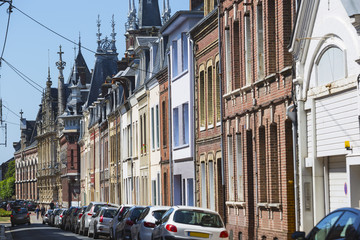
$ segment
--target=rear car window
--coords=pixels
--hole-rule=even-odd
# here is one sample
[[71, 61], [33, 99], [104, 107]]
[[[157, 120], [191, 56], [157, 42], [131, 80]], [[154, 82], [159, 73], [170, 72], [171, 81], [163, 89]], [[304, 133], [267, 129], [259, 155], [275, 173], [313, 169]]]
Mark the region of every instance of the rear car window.
[[152, 214], [152, 215], [156, 220], [160, 220], [165, 212], [167, 211], [165, 210], [156, 210], [158, 211], [154, 211]]
[[19, 208], [15, 210], [15, 214], [23, 214], [28, 213], [28, 210], [25, 208]]
[[95, 205], [93, 212], [98, 212], [100, 208], [104, 206], [104, 204], [97, 204], [99, 205]]
[[131, 217], [130, 215], [131, 220], [133, 220], [137, 219], [140, 215], [145, 209], [146, 208], [135, 208], [131, 213]]
[[210, 227], [219, 228], [223, 227], [223, 224], [219, 216], [219, 215], [209, 212], [207, 212], [199, 210], [180, 210], [176, 211], [173, 218], [174, 222], [192, 225], [196, 225], [206, 227]]
[[103, 217], [109, 218], [113, 218], [115, 215], [117, 210], [115, 209], [109, 209], [105, 210], [105, 211], [103, 215]]

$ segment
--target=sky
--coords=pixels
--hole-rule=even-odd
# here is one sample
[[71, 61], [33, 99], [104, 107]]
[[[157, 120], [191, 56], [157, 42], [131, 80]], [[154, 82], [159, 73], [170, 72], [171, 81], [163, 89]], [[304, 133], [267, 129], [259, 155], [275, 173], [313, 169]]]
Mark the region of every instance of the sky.
[[[50, 76], [53, 83], [52, 87], [57, 87], [58, 77], [59, 72], [55, 65], [59, 58], [58, 53], [60, 44], [64, 53], [63, 59], [66, 63], [64, 74], [65, 82], [70, 74], [70, 70], [74, 62], [76, 45], [60, 37], [54, 33], [46, 29], [23, 14], [24, 13], [57, 33], [77, 43], [80, 35], [82, 46], [95, 51], [97, 47], [97, 19], [100, 14], [102, 38], [106, 36], [110, 37], [112, 31], [111, 22], [113, 14], [115, 22], [116, 42], [119, 60], [123, 57], [125, 49], [125, 26], [129, 5], [128, 0], [64, 0], [60, 1], [38, 0], [13, 0], [14, 9], [10, 16], [8, 32], [3, 58], [6, 62], [2, 61], [0, 69], [0, 97], [3, 103], [2, 116], [3, 121], [0, 125], [0, 164], [14, 157], [13, 143], [20, 141], [20, 112], [23, 111], [23, 117], [30, 121], [35, 120], [41, 101], [42, 92], [33, 87], [12, 70], [7, 64], [9, 63], [28, 78], [30, 83], [37, 88], [45, 88], [48, 75], [48, 67], [50, 67]], [[9, 5], [5, 3], [0, 8], [0, 57], [3, 49], [8, 19], [7, 9]], [[176, 11], [189, 9], [189, 0], [170, 0], [171, 14], [173, 15]], [[92, 52], [82, 49], [82, 53], [90, 70], [94, 67], [95, 58]], [[5, 134], [4, 127], [6, 122], [7, 128], [7, 135], [5, 147]], [[159, 0], [160, 11], [162, 12], [163, 1]], [[138, 9], [138, 0], [134, 0]]]

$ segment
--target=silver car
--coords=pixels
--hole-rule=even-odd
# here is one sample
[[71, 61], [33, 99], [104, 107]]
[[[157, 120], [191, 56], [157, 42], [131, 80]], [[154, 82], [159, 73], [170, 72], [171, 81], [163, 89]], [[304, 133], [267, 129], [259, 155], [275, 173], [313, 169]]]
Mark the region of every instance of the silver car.
[[89, 226], [88, 235], [89, 237], [93, 236], [94, 240], [95, 239], [99, 237], [99, 235], [104, 235], [108, 236], [109, 234], [110, 226], [110, 222], [114, 217], [118, 209], [119, 208], [102, 207], [100, 211], [93, 215], [92, 216]]
[[59, 212], [55, 215], [54, 224], [56, 227], [60, 227], [61, 223], [62, 225], [62, 220], [64, 213], [65, 210], [66, 212], [66, 209], [60, 209], [60, 211], [57, 211]]
[[136, 221], [136, 222], [131, 228], [131, 236], [132, 240], [151, 240], [152, 232], [155, 226], [155, 222], [161, 219], [163, 214], [171, 207], [167, 206], [150, 206], [145, 208], [145, 209]]
[[229, 235], [225, 228], [222, 220], [220, 215], [216, 212], [208, 209], [195, 207], [181, 206], [173, 206], [163, 215], [162, 219], [156, 222], [156, 226], [153, 231], [152, 236], [152, 240], [169, 239], [195, 239], [228, 240]]
[[88, 234], [89, 224], [91, 220], [93, 214], [97, 213], [101, 208], [102, 207], [106, 206], [109, 207], [113, 207], [118, 208], [119, 206], [115, 204], [111, 204], [103, 202], [91, 202], [86, 209], [81, 219], [80, 225], [80, 229], [79, 233], [85, 236]]

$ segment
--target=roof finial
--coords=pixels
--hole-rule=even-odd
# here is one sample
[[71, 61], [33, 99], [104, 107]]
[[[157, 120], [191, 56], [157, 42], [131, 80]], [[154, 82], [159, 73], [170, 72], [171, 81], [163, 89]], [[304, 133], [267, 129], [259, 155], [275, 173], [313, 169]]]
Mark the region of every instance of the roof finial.
[[112, 25], [112, 30], [111, 37], [112, 35], [112, 40], [115, 41], [115, 35], [116, 37], [115, 28], [114, 13], [112, 16], [111, 27]]
[[79, 41], [78, 45], [79, 49], [79, 54], [81, 51], [81, 34], [79, 31]]
[[169, 0], [163, 0], [163, 6], [162, 21], [163, 24], [169, 20], [171, 15], [171, 9], [169, 4]]
[[100, 30], [101, 24], [100, 15], [98, 15], [97, 24], [98, 29], [98, 33], [96, 34], [98, 38], [98, 41], [102, 40], [100, 38], [102, 34], [101, 34]]

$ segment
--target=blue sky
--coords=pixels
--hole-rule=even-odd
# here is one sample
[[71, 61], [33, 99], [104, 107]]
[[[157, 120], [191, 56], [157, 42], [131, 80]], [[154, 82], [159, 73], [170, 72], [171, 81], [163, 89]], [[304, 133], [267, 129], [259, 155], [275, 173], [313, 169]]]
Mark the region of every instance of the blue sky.
[[[58, 58], [59, 45], [62, 45], [63, 59], [67, 64], [64, 71], [65, 80], [69, 76], [71, 67], [74, 61], [74, 45], [42, 27], [21, 13], [20, 10], [58, 33], [78, 43], [80, 33], [82, 46], [95, 51], [97, 46], [96, 37], [97, 29], [96, 20], [100, 14], [102, 37], [110, 36], [112, 30], [111, 25], [111, 19], [114, 14], [116, 34], [116, 44], [120, 59], [123, 55], [125, 49], [124, 26], [127, 18], [128, 6], [128, 0], [107, 0], [103, 1], [93, 0], [64, 0], [60, 1], [38, 0], [13, 0], [13, 5], [19, 9], [14, 9], [11, 15], [8, 36], [3, 58], [33, 81], [44, 88], [48, 73], [48, 66], [50, 66], [50, 75], [53, 83], [53, 87], [57, 87], [58, 70], [55, 65]], [[41, 93], [28, 84], [3, 62], [0, 71], [0, 97], [3, 101], [3, 119], [7, 124], [7, 147], [0, 145], [0, 163], [12, 158], [14, 153], [13, 142], [20, 141], [19, 111], [24, 111], [23, 117], [29, 120], [34, 120], [38, 111], [41, 98]], [[5, 4], [0, 7], [0, 55], [3, 47], [8, 18], [7, 9], [9, 4]], [[188, 10], [189, 1], [170, 0], [172, 15], [179, 10]], [[93, 53], [81, 49], [90, 70], [93, 68], [95, 58]], [[4, 143], [4, 133], [0, 127], [0, 142]], [[159, 0], [160, 11], [162, 8], [162, 0]]]

